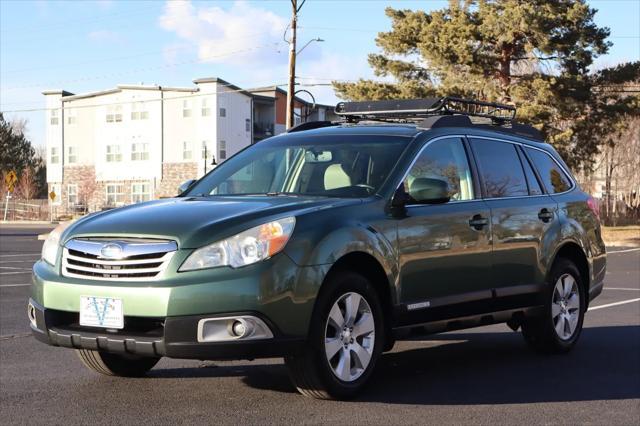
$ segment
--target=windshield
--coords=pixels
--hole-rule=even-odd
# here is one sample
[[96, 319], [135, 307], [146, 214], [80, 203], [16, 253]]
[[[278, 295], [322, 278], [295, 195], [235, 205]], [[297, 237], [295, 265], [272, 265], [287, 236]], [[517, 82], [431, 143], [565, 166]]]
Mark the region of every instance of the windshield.
[[405, 140], [398, 138], [385, 138], [373, 137], [381, 142], [371, 142], [372, 137], [350, 136], [348, 141], [339, 141], [325, 142], [318, 138], [301, 142], [297, 139], [289, 138], [259, 143], [243, 151], [224, 162], [197, 183], [187, 192], [188, 196], [279, 194], [344, 197], [365, 197], [376, 193], [397, 161], [399, 156], [406, 144]]

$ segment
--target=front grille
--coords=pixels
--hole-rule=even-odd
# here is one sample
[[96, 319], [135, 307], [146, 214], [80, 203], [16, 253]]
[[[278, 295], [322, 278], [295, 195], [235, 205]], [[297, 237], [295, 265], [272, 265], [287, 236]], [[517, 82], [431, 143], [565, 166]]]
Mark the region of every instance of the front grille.
[[[122, 281], [141, 281], [154, 279], [165, 269], [177, 249], [177, 245], [174, 241], [160, 240], [112, 239], [98, 238], [94, 239], [88, 238], [73, 239], [66, 243], [63, 251], [62, 270], [64, 276], [95, 280]], [[118, 246], [120, 254], [115, 259], [103, 256], [103, 248], [107, 245]]]

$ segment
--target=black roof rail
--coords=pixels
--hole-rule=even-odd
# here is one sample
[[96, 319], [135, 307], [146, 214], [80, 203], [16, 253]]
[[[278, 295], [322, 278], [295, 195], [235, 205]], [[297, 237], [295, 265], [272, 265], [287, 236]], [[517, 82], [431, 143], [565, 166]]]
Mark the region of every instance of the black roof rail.
[[[405, 123], [412, 122], [423, 128], [450, 127], [466, 127], [478, 125], [491, 130], [495, 130], [535, 139], [542, 140], [541, 132], [531, 126], [515, 123], [516, 106], [452, 97], [418, 99], [350, 102], [341, 102], [336, 105], [335, 113], [342, 117], [344, 121], [351, 123], [367, 120]], [[488, 118], [493, 125], [476, 124], [471, 121], [470, 117]]]
[[287, 133], [291, 133], [301, 131], [309, 130], [326, 127], [335, 126], [339, 125], [341, 123], [329, 121], [311, 121], [309, 122], [304, 122], [293, 127], [287, 130]]

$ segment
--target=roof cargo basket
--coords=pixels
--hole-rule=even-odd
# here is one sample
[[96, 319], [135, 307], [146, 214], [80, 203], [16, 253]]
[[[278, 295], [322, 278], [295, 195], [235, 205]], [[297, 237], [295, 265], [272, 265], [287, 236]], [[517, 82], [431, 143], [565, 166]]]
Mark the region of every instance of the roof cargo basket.
[[516, 107], [510, 105], [451, 97], [404, 100], [367, 101], [357, 102], [341, 102], [336, 105], [335, 113], [342, 117], [345, 122], [356, 123], [360, 121], [377, 121], [407, 123], [415, 123], [420, 127], [428, 128], [445, 127], [466, 127], [475, 125], [469, 118], [476, 117], [486, 119], [484, 125], [488, 122], [492, 123], [491, 129], [515, 134], [535, 139], [541, 139], [540, 131], [530, 126], [515, 123]]

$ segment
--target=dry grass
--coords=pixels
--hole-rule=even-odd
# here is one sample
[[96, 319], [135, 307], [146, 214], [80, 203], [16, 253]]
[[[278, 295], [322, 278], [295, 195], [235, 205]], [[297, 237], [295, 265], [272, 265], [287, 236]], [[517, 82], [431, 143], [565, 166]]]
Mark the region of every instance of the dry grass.
[[633, 225], [629, 226], [608, 227], [604, 226], [603, 225], [602, 230], [603, 239], [608, 246], [614, 244], [621, 246], [636, 246], [640, 245], [640, 225]]

